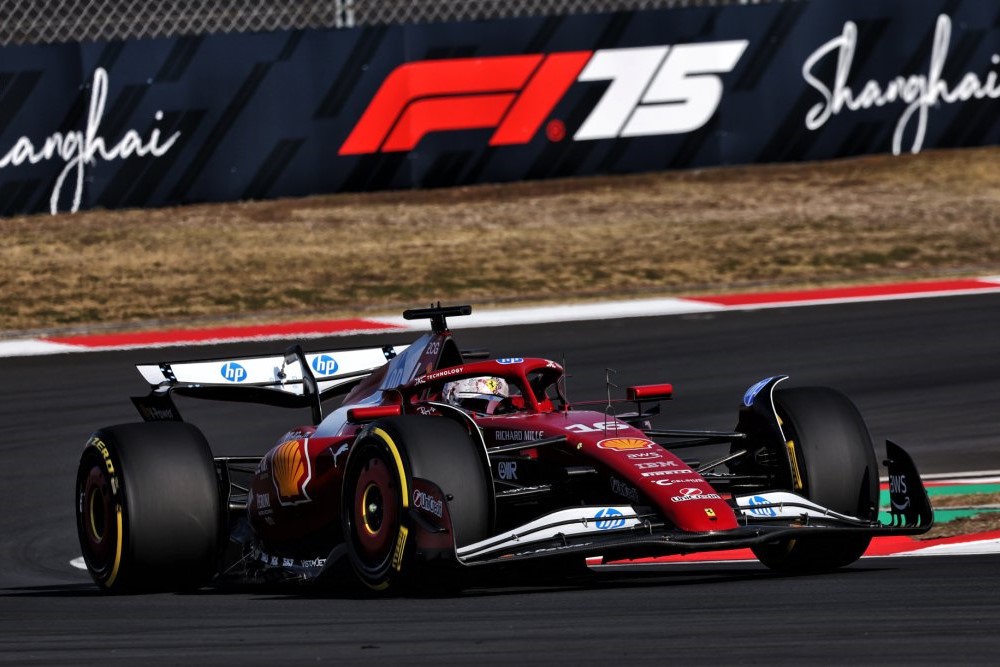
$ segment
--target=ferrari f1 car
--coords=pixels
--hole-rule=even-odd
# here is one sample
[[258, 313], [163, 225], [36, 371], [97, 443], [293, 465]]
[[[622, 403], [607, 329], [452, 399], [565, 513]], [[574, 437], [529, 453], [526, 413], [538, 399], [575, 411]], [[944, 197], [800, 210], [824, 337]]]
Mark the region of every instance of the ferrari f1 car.
[[[152, 392], [133, 400], [145, 421], [97, 429], [84, 446], [76, 483], [76, 526], [88, 570], [106, 592], [191, 589], [215, 581], [321, 581], [339, 568], [374, 590], [393, 590], [424, 579], [461, 580], [456, 571], [481, 573], [548, 561], [557, 573], [596, 557], [613, 560], [748, 547], [766, 567], [785, 572], [827, 571], [856, 562], [874, 536], [923, 533], [932, 525], [932, 511], [914, 464], [903, 448], [887, 442], [890, 502], [887, 522], [879, 522], [879, 469], [869, 433], [857, 409], [844, 395], [827, 388], [777, 388], [785, 376], [764, 378], [745, 391], [734, 431], [654, 430], [651, 420], [673, 389], [667, 384], [628, 387], [624, 398], [573, 405], [565, 396], [562, 365], [543, 358], [488, 358], [489, 354], [460, 351], [445, 318], [470, 314], [470, 306], [437, 307], [404, 312], [406, 319], [430, 319], [433, 329], [410, 345], [306, 352], [296, 345], [277, 355], [137, 366]], [[311, 409], [311, 423], [289, 429], [264, 456], [216, 457], [199, 429], [181, 420], [174, 395]], [[701, 463], [682, 456], [686, 448], [715, 444], [723, 455]], [[339, 395], [342, 403], [327, 414], [324, 403]]]

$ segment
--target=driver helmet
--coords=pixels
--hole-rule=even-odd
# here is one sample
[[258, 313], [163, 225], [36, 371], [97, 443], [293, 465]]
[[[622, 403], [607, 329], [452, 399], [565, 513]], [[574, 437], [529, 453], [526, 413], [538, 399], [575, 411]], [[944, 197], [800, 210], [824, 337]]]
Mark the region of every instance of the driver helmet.
[[508, 384], [503, 378], [491, 376], [482, 376], [463, 379], [447, 383], [442, 387], [442, 397], [448, 404], [468, 410], [488, 414], [492, 414], [500, 403], [509, 396]]

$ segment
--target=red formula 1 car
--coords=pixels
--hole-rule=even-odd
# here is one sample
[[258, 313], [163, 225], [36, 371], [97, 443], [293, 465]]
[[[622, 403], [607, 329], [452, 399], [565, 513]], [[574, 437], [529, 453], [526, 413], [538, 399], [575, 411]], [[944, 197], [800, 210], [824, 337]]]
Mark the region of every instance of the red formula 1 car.
[[[83, 450], [76, 485], [78, 534], [87, 566], [95, 581], [108, 592], [185, 589], [224, 579], [321, 581], [349, 568], [369, 588], [387, 591], [415, 581], [462, 580], [455, 573], [484, 573], [547, 561], [560, 573], [594, 555], [609, 560], [749, 547], [764, 565], [779, 571], [823, 571], [850, 564], [861, 556], [874, 535], [924, 533], [932, 524], [931, 506], [911, 459], [899, 446], [887, 442], [891, 521], [879, 523], [879, 470], [869, 433], [855, 406], [843, 395], [826, 388], [775, 389], [785, 377], [764, 378], [745, 391], [735, 431], [680, 431], [649, 428], [659, 402], [671, 398], [670, 384], [628, 387], [624, 400], [598, 401], [598, 407], [570, 404], [563, 393], [561, 364], [541, 358], [489, 359], [460, 351], [447, 327], [446, 317], [470, 314], [468, 305], [406, 311], [406, 319], [430, 319], [433, 330], [410, 345], [304, 353], [297, 345], [281, 355], [138, 366], [153, 392], [133, 400], [146, 422], [106, 427], [94, 432]], [[264, 457], [215, 457], [200, 430], [180, 420], [172, 395], [312, 408], [312, 423], [289, 430]], [[707, 444], [730, 445], [724, 456], [699, 464], [676, 453]], [[334, 396], [344, 396], [340, 407], [324, 415], [323, 403]]]

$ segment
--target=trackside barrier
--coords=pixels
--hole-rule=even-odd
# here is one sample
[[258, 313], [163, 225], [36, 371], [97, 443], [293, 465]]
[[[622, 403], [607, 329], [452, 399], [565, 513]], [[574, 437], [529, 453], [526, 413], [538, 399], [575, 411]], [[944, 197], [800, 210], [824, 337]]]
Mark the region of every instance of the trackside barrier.
[[256, 199], [335, 192], [424, 187], [732, 164], [826, 159], [845, 156], [1000, 143], [1000, 83], [1000, 7], [977, 0], [814, 1], [479, 21], [6, 47], [0, 50], [0, 215]]

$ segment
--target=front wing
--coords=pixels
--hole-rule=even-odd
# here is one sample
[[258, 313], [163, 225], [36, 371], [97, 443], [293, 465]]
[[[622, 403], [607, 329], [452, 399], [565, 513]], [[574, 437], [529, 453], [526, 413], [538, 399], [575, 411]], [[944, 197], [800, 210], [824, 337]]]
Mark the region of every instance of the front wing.
[[785, 491], [772, 491], [734, 497], [731, 502], [740, 525], [736, 529], [695, 533], [680, 531], [668, 524], [652, 508], [631, 506], [583, 506], [559, 510], [499, 535], [456, 549], [457, 560], [466, 565], [500, 563], [565, 554], [627, 558], [671, 555], [752, 547], [775, 541], [810, 536], [833, 538], [861, 534], [877, 536], [922, 534], [933, 526], [933, 510], [913, 462], [903, 449], [891, 442], [887, 442], [890, 494], [890, 524], [885, 524], [840, 513], [821, 506], [800, 495]]
[[[878, 523], [864, 524], [853, 522], [847, 523], [831, 517], [820, 519], [811, 518], [805, 521], [781, 519], [762, 525], [749, 523], [727, 531], [697, 533], [682, 532], [652, 521], [653, 515], [631, 514], [628, 519], [641, 521], [642, 526], [607, 530], [579, 530], [541, 539], [532, 539], [516, 534], [508, 535], [505, 539], [491, 543], [477, 543], [458, 550], [458, 560], [465, 565], [511, 562], [525, 559], [567, 554], [577, 554], [610, 558], [640, 558], [754, 547], [779, 540], [812, 536], [846, 536], [850, 534], [865, 534], [876, 536], [921, 534], [930, 526], [899, 527]], [[588, 521], [595, 526], [594, 514], [611, 508], [578, 508], [592, 513]], [[578, 523], [582, 525], [587, 520], [581, 518]]]

